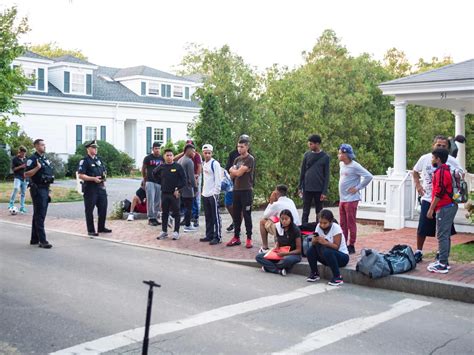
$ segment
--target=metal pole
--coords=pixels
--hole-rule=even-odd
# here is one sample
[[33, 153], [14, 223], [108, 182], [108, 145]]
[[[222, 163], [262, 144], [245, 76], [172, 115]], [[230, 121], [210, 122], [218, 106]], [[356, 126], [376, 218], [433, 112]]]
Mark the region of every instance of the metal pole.
[[149, 330], [151, 318], [152, 305], [153, 301], [153, 287], [161, 287], [161, 285], [155, 283], [155, 282], [151, 280], [149, 281], [143, 281], [143, 283], [149, 285], [148, 298], [146, 317], [145, 333], [143, 342], [142, 353], [143, 355], [147, 355], [148, 353], [149, 335]]

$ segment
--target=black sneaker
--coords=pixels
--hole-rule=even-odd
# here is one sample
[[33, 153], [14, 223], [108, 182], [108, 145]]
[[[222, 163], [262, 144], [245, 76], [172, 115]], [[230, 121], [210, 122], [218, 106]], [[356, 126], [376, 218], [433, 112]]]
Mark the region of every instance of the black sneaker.
[[232, 223], [233, 224], [229, 225], [230, 226], [226, 228], [226, 232], [228, 233], [232, 233], [234, 229], [234, 224]]
[[199, 227], [199, 222], [200, 221], [196, 220], [192, 222], [194, 227], [197, 228]]
[[89, 231], [88, 236], [93, 237], [99, 236], [99, 234], [95, 232], [90, 232]]
[[338, 276], [340, 277], [333, 277], [328, 283], [328, 285], [333, 286], [340, 286], [344, 283], [342, 277], [343, 276]]
[[38, 244], [40, 248], [48, 249], [52, 248], [52, 245], [48, 242], [44, 243], [40, 243]]
[[211, 242], [212, 240], [212, 238], [204, 237], [206, 238], [200, 238], [199, 241], [202, 242]]
[[107, 228], [104, 228], [104, 229], [97, 231], [100, 233], [112, 233], [112, 230]]
[[158, 226], [159, 225], [157, 220], [155, 219], [149, 219], [148, 221], [148, 225], [154, 226]]
[[38, 245], [39, 243], [39, 241], [31, 241], [30, 239], [30, 245]]
[[320, 277], [318, 273], [316, 272], [311, 272], [309, 276], [308, 276], [306, 281], [309, 282], [315, 282], [320, 280]]
[[353, 254], [355, 253], [355, 249], [354, 245], [348, 245], [347, 247], [349, 254]]
[[221, 240], [217, 238], [212, 239], [209, 243], [211, 245], [216, 245], [221, 243]]
[[418, 252], [415, 252], [414, 256], [416, 263], [420, 263], [423, 259], [423, 253], [420, 251], [416, 251]]

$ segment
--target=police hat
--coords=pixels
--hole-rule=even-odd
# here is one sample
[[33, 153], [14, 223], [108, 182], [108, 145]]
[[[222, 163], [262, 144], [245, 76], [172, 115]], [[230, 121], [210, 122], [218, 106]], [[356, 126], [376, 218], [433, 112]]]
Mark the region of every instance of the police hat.
[[96, 140], [93, 140], [91, 141], [84, 146], [87, 148], [92, 147], [97, 148], [99, 147]]

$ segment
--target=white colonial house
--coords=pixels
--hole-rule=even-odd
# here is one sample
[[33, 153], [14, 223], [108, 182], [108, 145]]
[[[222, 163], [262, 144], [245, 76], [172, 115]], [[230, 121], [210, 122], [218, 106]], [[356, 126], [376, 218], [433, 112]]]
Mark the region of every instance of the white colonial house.
[[149, 151], [153, 142], [158, 141], [162, 143], [187, 139], [187, 126], [199, 115], [199, 104], [191, 98], [199, 83], [188, 78], [178, 76], [145, 66], [118, 68], [99, 66], [72, 56], [64, 56], [52, 59], [44, 57], [27, 50], [23, 55], [14, 61], [13, 65], [22, 67], [24, 73], [35, 79], [24, 94], [18, 97], [22, 116], [12, 118], [29, 137], [45, 139], [48, 151], [57, 153], [64, 158], [75, 152], [77, 146], [92, 139], [104, 140], [112, 144], [118, 149], [127, 153], [140, 165], [143, 158]]

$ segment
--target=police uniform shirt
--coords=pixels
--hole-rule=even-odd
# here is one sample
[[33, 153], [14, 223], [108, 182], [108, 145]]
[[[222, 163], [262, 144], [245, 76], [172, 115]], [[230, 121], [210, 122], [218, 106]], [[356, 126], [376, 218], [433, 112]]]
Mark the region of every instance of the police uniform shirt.
[[30, 178], [32, 182], [38, 185], [47, 185], [42, 181], [42, 177], [47, 176], [53, 178], [53, 172], [51, 163], [44, 155], [42, 156], [36, 152], [27, 159], [25, 171], [26, 172], [36, 168], [38, 161], [41, 165], [41, 169], [34, 175]]
[[[78, 173], [93, 177], [102, 176], [106, 173], [106, 167], [104, 163], [96, 156], [93, 158], [88, 155], [87, 155], [80, 161], [78, 169]], [[90, 182], [84, 182], [87, 183], [92, 183]]]

